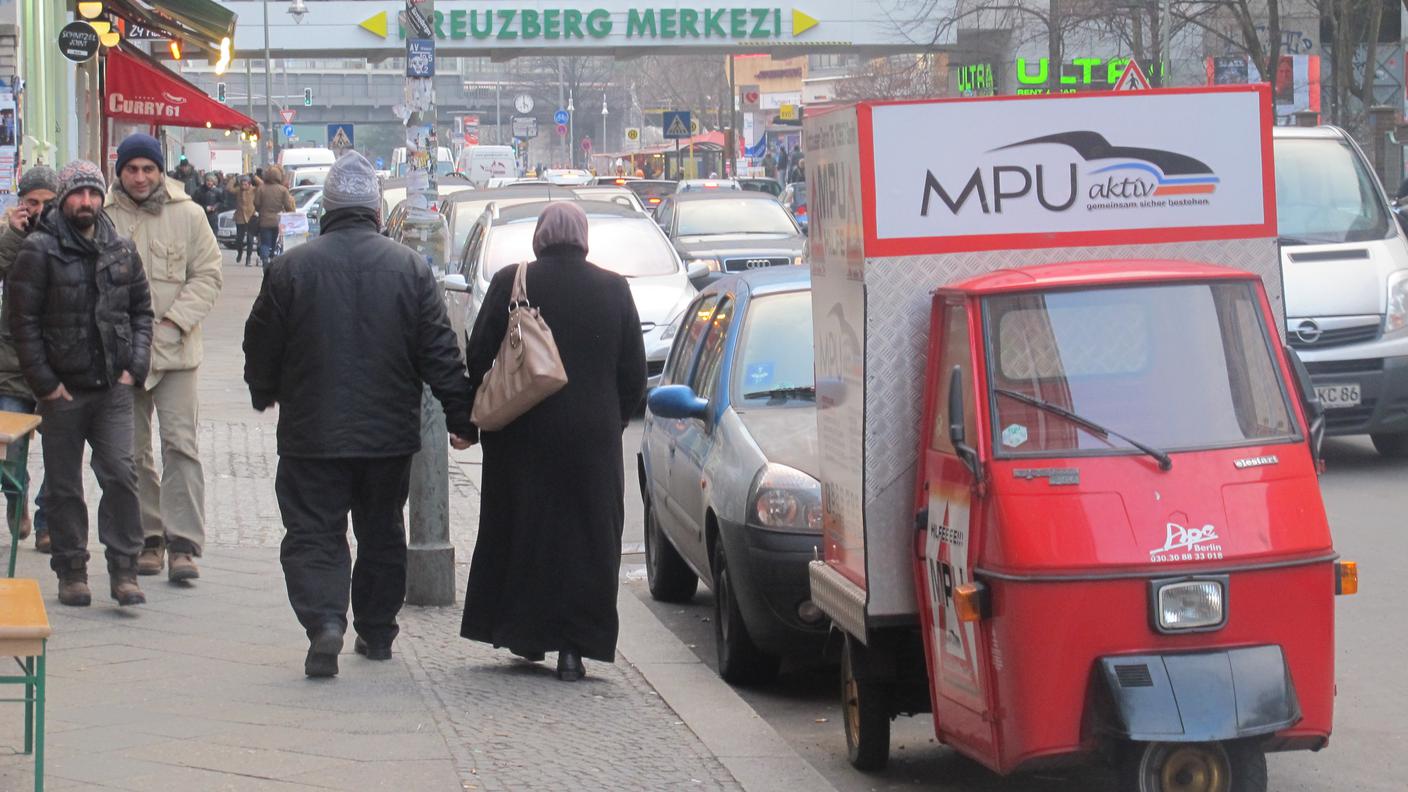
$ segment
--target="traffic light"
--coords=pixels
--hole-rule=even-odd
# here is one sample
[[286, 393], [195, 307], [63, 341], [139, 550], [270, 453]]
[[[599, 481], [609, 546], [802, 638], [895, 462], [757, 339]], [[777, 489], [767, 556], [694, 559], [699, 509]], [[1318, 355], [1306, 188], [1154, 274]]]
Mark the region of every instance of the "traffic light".
[[227, 99], [227, 84], [224, 82], [217, 82], [217, 102], [226, 103]]
[[304, 106], [312, 106], [312, 88], [304, 88]]

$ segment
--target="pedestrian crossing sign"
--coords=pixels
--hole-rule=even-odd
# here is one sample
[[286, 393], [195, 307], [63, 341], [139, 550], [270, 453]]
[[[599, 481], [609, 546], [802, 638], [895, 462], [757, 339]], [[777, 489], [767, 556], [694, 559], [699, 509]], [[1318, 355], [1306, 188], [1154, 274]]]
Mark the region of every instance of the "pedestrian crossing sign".
[[354, 149], [354, 128], [352, 124], [328, 124], [327, 128], [328, 138], [328, 148], [338, 152]]
[[1130, 59], [1113, 87], [1113, 91], [1128, 91], [1147, 90], [1151, 89], [1151, 84], [1136, 60]]
[[665, 139], [686, 139], [692, 136], [691, 113], [687, 111], [667, 111], [662, 114], [662, 122]]

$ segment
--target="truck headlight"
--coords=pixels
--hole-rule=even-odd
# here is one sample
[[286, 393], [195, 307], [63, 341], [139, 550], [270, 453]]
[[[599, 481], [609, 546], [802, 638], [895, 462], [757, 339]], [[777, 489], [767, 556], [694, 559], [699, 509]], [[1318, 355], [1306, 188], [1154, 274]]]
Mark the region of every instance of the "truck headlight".
[[747, 518], [750, 523], [765, 529], [785, 532], [821, 534], [822, 528], [821, 488], [818, 481], [805, 473], [783, 465], [770, 463], [759, 472], [752, 486]]
[[1156, 583], [1156, 614], [1160, 631], [1177, 631], [1217, 627], [1225, 623], [1225, 582], [1221, 580], [1193, 580], [1162, 584]]
[[1408, 327], [1408, 270], [1400, 270], [1390, 274], [1387, 283], [1387, 300], [1384, 330], [1386, 334], [1401, 331]]

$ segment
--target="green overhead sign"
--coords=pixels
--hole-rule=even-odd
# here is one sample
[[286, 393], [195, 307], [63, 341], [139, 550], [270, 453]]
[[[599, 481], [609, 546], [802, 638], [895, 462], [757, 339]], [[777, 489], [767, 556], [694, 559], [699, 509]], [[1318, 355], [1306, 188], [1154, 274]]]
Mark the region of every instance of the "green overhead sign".
[[[627, 38], [667, 39], [776, 39], [788, 34], [795, 37], [818, 25], [816, 19], [797, 9], [788, 9], [787, 14], [779, 7], [716, 8], [664, 8], [627, 9], [624, 20], [618, 20], [607, 8], [498, 8], [494, 9], [458, 8], [435, 11], [434, 31], [436, 38], [442, 41], [540, 39], [548, 40], [603, 39], [619, 32]], [[390, 35], [389, 14], [382, 10], [359, 23], [359, 27], [382, 39]], [[398, 22], [396, 33], [400, 40], [406, 39], [406, 30]], [[790, 30], [783, 27], [784, 18], [791, 19]]]

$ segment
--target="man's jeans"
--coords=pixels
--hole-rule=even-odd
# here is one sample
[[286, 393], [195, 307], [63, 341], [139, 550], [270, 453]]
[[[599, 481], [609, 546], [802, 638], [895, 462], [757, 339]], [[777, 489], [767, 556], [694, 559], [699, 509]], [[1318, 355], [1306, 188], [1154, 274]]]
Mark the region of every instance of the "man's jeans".
[[258, 250], [261, 263], [266, 266], [270, 263], [275, 251], [280, 233], [279, 227], [267, 228], [260, 227], [258, 230]]
[[[35, 404], [33, 400], [11, 395], [0, 394], [0, 411], [31, 414], [35, 411]], [[22, 441], [9, 445], [6, 454], [6, 462], [26, 464], [29, 447], [29, 439], [25, 437]], [[6, 515], [10, 514], [15, 508], [20, 499], [19, 494], [6, 492], [7, 508]]]
[[133, 386], [119, 385], [103, 390], [73, 391], [71, 400], [40, 401], [39, 408], [45, 472], [45, 504], [51, 538], [51, 568], [59, 572], [87, 569], [88, 512], [84, 496], [82, 465], [85, 443], [92, 447], [92, 469], [102, 489], [98, 512], [99, 540], [105, 545], [108, 570], [134, 568], [142, 546], [141, 519], [132, 449], [133, 427]]
[[[168, 551], [201, 556], [205, 538], [204, 479], [197, 438], [198, 407], [197, 369], [163, 372], [153, 389], [135, 388], [135, 414], [134, 449], [139, 485], [143, 532], [146, 539], [165, 538]], [[158, 476], [153, 449], [153, 412], [159, 424], [162, 470]]]

